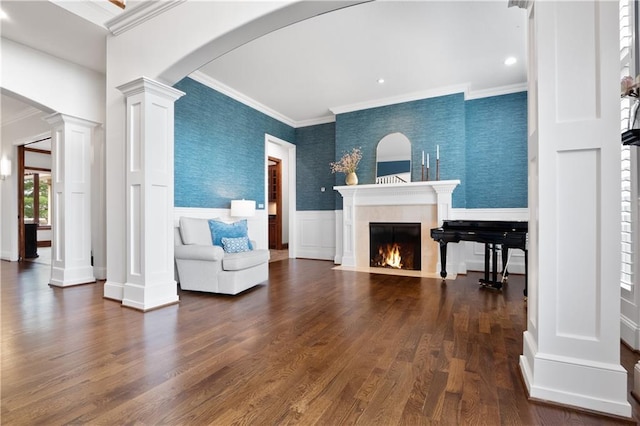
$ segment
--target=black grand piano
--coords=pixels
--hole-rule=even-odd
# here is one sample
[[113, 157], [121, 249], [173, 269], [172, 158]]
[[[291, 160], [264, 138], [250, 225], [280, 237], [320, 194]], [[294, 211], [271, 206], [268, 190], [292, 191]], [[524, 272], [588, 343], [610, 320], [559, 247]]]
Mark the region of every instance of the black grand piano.
[[[502, 289], [502, 281], [497, 280], [497, 251], [500, 247], [502, 251], [502, 266], [504, 271], [508, 258], [508, 250], [514, 248], [523, 250], [525, 255], [525, 286], [524, 295], [527, 296], [527, 279], [528, 259], [527, 244], [528, 222], [524, 221], [497, 221], [475, 220], [449, 220], [443, 222], [443, 227], [431, 229], [431, 237], [440, 244], [441, 264], [441, 270], [440, 274], [443, 279], [447, 276], [446, 266], [447, 246], [448, 242], [473, 241], [485, 244], [485, 262], [484, 278], [479, 281], [482, 286], [498, 289]], [[509, 274], [506, 270], [504, 277]], [[490, 266], [490, 258], [493, 259]]]

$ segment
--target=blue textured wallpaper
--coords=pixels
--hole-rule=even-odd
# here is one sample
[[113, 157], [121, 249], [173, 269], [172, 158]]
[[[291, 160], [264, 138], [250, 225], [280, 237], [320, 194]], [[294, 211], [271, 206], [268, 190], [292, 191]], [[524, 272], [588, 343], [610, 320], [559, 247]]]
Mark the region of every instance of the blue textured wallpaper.
[[[430, 154], [431, 177], [435, 178], [436, 145], [440, 147], [440, 180], [460, 179], [461, 183], [453, 193], [453, 207], [466, 207], [465, 122], [465, 103], [463, 93], [449, 95], [336, 115], [336, 138], [335, 161], [354, 147], [362, 147], [363, 157], [357, 172], [359, 184], [371, 184], [375, 182], [375, 160], [377, 143], [385, 136], [391, 133], [402, 132], [412, 143], [412, 181], [421, 180], [421, 167], [422, 151]], [[344, 174], [336, 174], [335, 185], [344, 185]], [[337, 193], [335, 208], [342, 209], [342, 197]]]
[[[333, 187], [336, 179], [330, 171], [329, 164], [335, 157], [335, 123], [329, 123], [299, 128], [295, 132], [295, 139], [297, 158], [296, 164], [297, 184], [297, 210], [334, 210], [335, 204]], [[320, 191], [321, 186], [325, 188], [325, 192]]]
[[467, 181], [466, 204], [467, 208], [527, 208], [528, 183], [527, 156], [527, 92], [506, 95], [470, 100], [465, 103], [466, 111], [466, 153]]
[[231, 199], [251, 199], [266, 205], [264, 190], [265, 150], [265, 132], [294, 144], [295, 132], [293, 128], [226, 96], [191, 79], [185, 78], [173, 86], [187, 94], [175, 103], [175, 188], [174, 205], [180, 207], [229, 208]]
[[258, 204], [266, 202], [264, 192], [264, 137], [266, 132], [297, 145], [297, 210], [333, 210], [342, 208], [342, 197], [331, 187], [344, 184], [344, 173], [331, 174], [329, 164], [354, 147], [361, 147], [364, 155], [358, 170], [359, 184], [375, 183], [375, 156], [377, 144], [387, 134], [401, 131], [412, 143], [412, 180], [420, 181], [422, 152], [430, 154], [431, 178], [435, 178], [435, 162], [436, 146], [440, 147], [441, 164], [440, 179], [461, 179], [453, 195], [453, 208], [518, 208], [527, 207], [527, 96], [525, 92], [465, 101], [462, 93], [336, 115], [336, 122], [295, 129], [186, 77], [174, 86], [187, 94], [175, 103], [175, 206], [190, 207], [229, 208], [231, 198], [255, 199]]

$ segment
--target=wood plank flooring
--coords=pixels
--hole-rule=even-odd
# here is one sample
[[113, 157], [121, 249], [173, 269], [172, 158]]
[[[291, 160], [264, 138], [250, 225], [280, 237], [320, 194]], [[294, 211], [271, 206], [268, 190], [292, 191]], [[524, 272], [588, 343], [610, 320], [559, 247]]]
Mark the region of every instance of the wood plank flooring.
[[[0, 262], [2, 316], [1, 424], [8, 425], [110, 424], [167, 425], [279, 425], [283, 424], [320, 425], [360, 424], [365, 425], [611, 425], [636, 423], [565, 408], [527, 401], [518, 366], [527, 307], [522, 300], [523, 276], [513, 276], [503, 292], [478, 289], [476, 272], [445, 283], [435, 279], [402, 277], [333, 270], [331, 262], [287, 259], [270, 264], [270, 282], [235, 297], [180, 291], [180, 303], [143, 314], [102, 297], [103, 283], [61, 289], [48, 286], [49, 268], [41, 264]], [[621, 361], [632, 383], [633, 367], [640, 356], [621, 346]], [[629, 396], [638, 420], [638, 404]]]

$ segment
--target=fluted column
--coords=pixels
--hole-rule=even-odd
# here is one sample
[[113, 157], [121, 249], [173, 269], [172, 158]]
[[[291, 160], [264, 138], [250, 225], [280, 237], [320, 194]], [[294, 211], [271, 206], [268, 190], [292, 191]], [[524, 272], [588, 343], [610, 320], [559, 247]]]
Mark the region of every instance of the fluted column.
[[126, 280], [124, 284], [122, 304], [143, 311], [178, 302], [177, 287], [174, 276], [173, 206], [174, 192], [174, 102], [185, 93], [143, 77], [117, 88], [126, 96], [126, 140], [125, 167], [126, 201], [126, 238], [124, 248], [126, 255]]
[[44, 118], [52, 127], [52, 212], [52, 252], [50, 285], [63, 287], [94, 282], [95, 278], [91, 261], [91, 155], [93, 131], [97, 123], [57, 113]]

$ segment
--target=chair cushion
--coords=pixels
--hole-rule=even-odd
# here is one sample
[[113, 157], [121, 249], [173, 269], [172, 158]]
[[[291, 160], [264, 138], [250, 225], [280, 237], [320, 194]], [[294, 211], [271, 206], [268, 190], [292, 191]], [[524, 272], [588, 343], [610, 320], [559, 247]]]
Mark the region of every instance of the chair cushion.
[[188, 245], [194, 244], [201, 245], [212, 245], [211, 234], [209, 230], [208, 219], [193, 218], [185, 217], [180, 217], [180, 232], [183, 244]]
[[265, 263], [269, 261], [269, 250], [254, 250], [240, 253], [226, 253], [222, 261], [222, 266], [224, 271], [232, 271], [245, 269]]
[[[232, 223], [228, 223], [213, 219], [208, 222], [209, 224], [211, 238], [214, 245], [222, 246], [222, 238], [231, 238], [248, 237], [248, 229], [247, 220], [245, 219]], [[249, 249], [253, 249], [251, 242], [248, 242]]]

